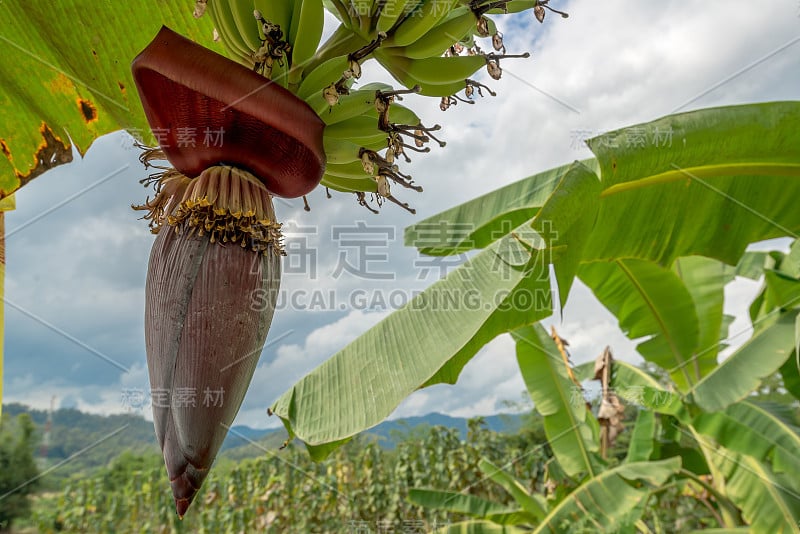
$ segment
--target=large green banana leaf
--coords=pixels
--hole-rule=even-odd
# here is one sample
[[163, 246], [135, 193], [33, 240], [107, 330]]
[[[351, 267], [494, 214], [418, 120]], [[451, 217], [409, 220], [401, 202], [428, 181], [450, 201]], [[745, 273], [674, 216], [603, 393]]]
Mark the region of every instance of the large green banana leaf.
[[536, 493], [532, 493], [527, 490], [524, 484], [503, 470], [483, 457], [479, 462], [478, 466], [481, 472], [489, 479], [504, 488], [523, 509], [526, 513], [534, 518], [535, 522], [541, 521], [546, 514], [547, 505], [543, 496]]
[[709, 453], [724, 479], [726, 495], [741, 511], [744, 518], [751, 527], [751, 532], [776, 533], [800, 533], [800, 494], [797, 489], [796, 473], [783, 477], [775, 474], [763, 463], [750, 456], [739, 454], [722, 447], [713, 447]]
[[[425, 291], [405, 307], [392, 314], [299, 381], [272, 406], [272, 411], [281, 417], [289, 432], [305, 441], [314, 457], [323, 456], [336, 444], [382, 421], [406, 397], [420, 387], [440, 383], [454, 383], [463, 367], [483, 345], [499, 334], [530, 323], [551, 313], [549, 265], [558, 254], [569, 254], [565, 247], [548, 248], [547, 234], [566, 233], [583, 225], [582, 219], [594, 220], [595, 214], [591, 207], [597, 200], [597, 176], [590, 170], [577, 163], [561, 176], [558, 186], [543, 203], [537, 216], [475, 256], [471, 260]], [[452, 298], [460, 299], [455, 307], [436, 305]]]
[[151, 142], [145, 133], [149, 131], [130, 71], [130, 63], [155, 35], [163, 24], [221, 53], [222, 47], [212, 40], [212, 24], [208, 16], [196, 20], [192, 15], [194, 3], [188, 0], [142, 0], [126, 3], [91, 0], [60, 0], [56, 2], [5, 0], [0, 5], [0, 102], [0, 147], [4, 155], [0, 159], [0, 198], [9, 195], [22, 185], [56, 165], [71, 161], [73, 148], [83, 155], [97, 136], [125, 128]]
[[537, 324], [512, 331], [517, 347], [517, 360], [528, 391], [536, 409], [543, 417], [546, 436], [555, 456], [563, 470], [572, 477], [583, 474], [593, 477], [600, 471], [596, 454], [598, 443], [591, 424], [593, 417], [587, 410], [582, 391], [569, 378], [565, 364], [554, 342], [541, 325]]
[[784, 472], [796, 475], [800, 472], [800, 435], [797, 428], [793, 427], [780, 413], [781, 408], [786, 412], [786, 408], [764, 406], [745, 401], [730, 405], [722, 412], [699, 414], [692, 423], [695, 429], [731, 451], [748, 455], [760, 461], [769, 462], [774, 472]]
[[714, 353], [708, 353], [699, 358], [694, 358], [699, 342], [699, 322], [696, 308], [691, 295], [674, 271], [652, 262], [632, 259], [621, 259], [611, 262], [596, 262], [582, 265], [578, 273], [580, 278], [618, 319], [622, 329], [630, 339], [651, 337], [637, 346], [638, 351], [646, 359], [669, 371], [672, 378], [680, 389], [684, 390], [702, 378], [701, 367], [712, 367], [717, 362]]
[[729, 322], [723, 312], [724, 286], [733, 279], [735, 269], [716, 260], [695, 256], [677, 259], [671, 270], [654, 263], [633, 259], [589, 263], [581, 266], [579, 276], [598, 298], [619, 320], [621, 327], [631, 339], [652, 336], [637, 347], [643, 357], [667, 370], [680, 390], [686, 390], [716, 367], [721, 337], [726, 337]]
[[[518, 226], [533, 218], [557, 186], [561, 178], [573, 165], [569, 164], [539, 173], [454, 207], [406, 228], [404, 239], [407, 245], [418, 247], [421, 252], [430, 255], [448, 255], [457, 254], [471, 250], [484, 248]], [[429, 229], [448, 224], [464, 224], [469, 232], [441, 232], [432, 237]], [[596, 159], [580, 161], [585, 166], [597, 174], [599, 169]]]
[[409, 490], [408, 498], [409, 502], [428, 509], [437, 509], [459, 514], [463, 514], [478, 519], [487, 519], [495, 523], [503, 525], [532, 524], [538, 519], [526, 512], [520, 507], [512, 507], [467, 494], [450, 491], [413, 488]]
[[715, 260], [698, 256], [690, 256], [678, 259], [673, 263], [673, 268], [692, 297], [697, 314], [699, 332], [697, 353], [692, 363], [698, 367], [701, 377], [716, 365], [716, 355], [724, 346], [719, 341], [728, 338], [728, 328], [734, 318], [723, 313], [724, 287], [735, 278], [738, 269]]
[[[599, 216], [584, 256], [585, 261], [634, 257], [656, 261], [669, 266], [676, 257], [692, 255], [712, 257], [734, 266], [749, 243], [769, 238], [796, 235], [800, 228], [800, 213], [794, 200], [800, 191], [800, 115], [800, 102], [777, 102], [707, 109], [669, 116], [649, 123], [619, 130], [588, 141], [598, 159], [604, 188]], [[642, 134], [648, 135], [649, 142], [641, 143]]]
[[[714, 108], [679, 114], [615, 131], [590, 141], [590, 146], [597, 157], [603, 188], [598, 218], [589, 237], [582, 259], [588, 261], [639, 258], [670, 265], [678, 257], [696, 255], [711, 257], [735, 265], [749, 243], [775, 237], [796, 235], [800, 229], [800, 213], [793, 200], [800, 190], [800, 161], [800, 102], [775, 102]], [[487, 246], [489, 237], [499, 238], [510, 225], [504, 221], [518, 212], [502, 206], [518, 207], [526, 192], [544, 191], [548, 186], [548, 173], [540, 173], [427, 219], [406, 230], [405, 243], [426, 250], [428, 244], [420, 239], [419, 229], [428, 225], [478, 222], [476, 231], [481, 238], [472, 239], [476, 246]], [[470, 239], [439, 246], [439, 254], [451, 247], [451, 254], [469, 248]], [[493, 207], [480, 215], [481, 206]]]
[[689, 399], [708, 412], [718, 411], [735, 402], [742, 399], [758, 385], [762, 379], [776, 372], [790, 356], [794, 349], [796, 313], [786, 313], [769, 326], [759, 331], [740, 348], [690, 389], [687, 393]]
[[628, 463], [649, 460], [654, 451], [654, 442], [656, 435], [656, 418], [654, 412], [647, 410], [639, 410], [631, 435], [628, 451], [625, 461]]
[[[581, 176], [573, 166], [544, 172], [408, 228], [405, 240], [435, 254], [455, 253], [472, 247], [485, 248], [467, 269], [490, 287], [520, 289], [531, 277], [522, 277], [508, 284], [493, 279], [488, 258], [499, 255], [503, 247], [541, 243], [547, 248], [534, 250], [531, 263], [547, 258], [553, 263], [559, 285], [568, 287], [576, 267], [594, 262], [615, 262], [626, 265], [642, 260], [673, 268], [675, 258], [698, 254], [734, 265], [750, 242], [800, 232], [800, 213], [794, 202], [800, 191], [800, 102], [781, 102], [709, 109], [676, 115], [615, 132], [591, 143], [602, 172], [599, 187], [590, 168]], [[452, 381], [478, 348], [498, 334], [534, 322], [542, 316], [542, 310], [457, 310], [443, 323], [431, 312], [415, 314], [404, 308], [389, 317], [292, 387], [273, 407], [293, 433], [316, 447], [342, 440], [375, 424], [418, 386]], [[693, 268], [700, 274], [709, 264], [682, 260], [663, 277], [672, 277], [677, 295], [652, 287], [653, 307], [661, 312], [644, 319], [630, 317], [632, 325], [644, 320], [643, 332], [657, 336], [643, 345], [644, 352], [673, 371], [673, 376], [685, 390], [701, 381], [716, 364], [716, 348], [701, 347], [726, 329], [719, 305], [719, 289], [730, 274], [720, 269], [712, 282], [705, 273], [690, 277], [678, 273]], [[469, 237], [430, 243], [430, 228], [453, 224], [472, 225]], [[431, 290], [459, 291], [463, 287], [454, 280], [462, 271]], [[550, 223], [550, 238], [527, 239], [530, 228], [544, 235]], [[704, 321], [698, 319], [697, 302], [714, 295], [710, 302], [702, 301]], [[447, 327], [432, 332], [430, 324]], [[532, 223], [519, 223], [534, 214]], [[621, 316], [628, 313], [618, 301]], [[727, 403], [740, 399], [738, 391]], [[627, 299], [629, 294], [620, 292], [618, 298]]]
[[553, 509], [534, 532], [539, 533], [563, 532], [580, 527], [589, 528], [597, 532], [610, 532], [627, 525], [631, 525], [639, 519], [634, 516], [636, 511], [644, 511], [641, 505], [651, 490], [661, 485], [680, 470], [681, 464], [680, 458], [676, 457], [656, 462], [645, 462], [627, 463], [606, 471], [588, 480], [570, 494]]

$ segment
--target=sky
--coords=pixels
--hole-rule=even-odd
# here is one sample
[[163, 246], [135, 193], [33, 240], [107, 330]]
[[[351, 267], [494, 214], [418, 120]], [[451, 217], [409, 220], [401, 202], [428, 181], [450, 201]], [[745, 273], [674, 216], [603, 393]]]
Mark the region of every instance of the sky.
[[[498, 92], [471, 105], [461, 104], [440, 112], [437, 100], [411, 96], [404, 101], [427, 123], [441, 123], [445, 148], [436, 148], [403, 167], [425, 191], [393, 191], [417, 210], [414, 216], [388, 202], [377, 216], [358, 206], [352, 196], [314, 191], [309, 198], [311, 212], [303, 211], [301, 201], [276, 200], [276, 212], [285, 225], [287, 251], [279, 305], [258, 367], [236, 422], [261, 429], [280, 425], [265, 409], [290, 385], [433, 281], [452, 263], [434, 264], [401, 242], [405, 226], [547, 168], [592, 156], [582, 141], [599, 133], [698, 108], [779, 100], [798, 100], [800, 88], [800, 0], [767, 0], [753, 4], [693, 0], [649, 2], [557, 0], [552, 5], [571, 14], [565, 21], [551, 12], [540, 26], [530, 13], [496, 18], [509, 53], [531, 52], [531, 59], [504, 60], [502, 80], [494, 82], [484, 71], [475, 77]], [[37, 407], [74, 407], [94, 413], [134, 412], [151, 419], [149, 406], [137, 397], [148, 388], [143, 332], [144, 288], [149, 251], [154, 237], [130, 205], [142, 202], [149, 192], [137, 182], [145, 175], [130, 135], [119, 132], [99, 138], [83, 158], [44, 174], [17, 193], [17, 210], [7, 214], [6, 334], [3, 402], [21, 402]], [[458, 416], [486, 415], [507, 410], [506, 401], [521, 402], [524, 390], [510, 337], [504, 334], [490, 343], [466, 366], [456, 386], [439, 385], [415, 393], [399, 406], [392, 418], [438, 412]], [[617, 358], [636, 362], [635, 345], [621, 333], [614, 318], [577, 282], [561, 315], [547, 320], [569, 341], [574, 363], [592, 360], [609, 344]], [[738, 279], [726, 290], [726, 311], [738, 317], [731, 329], [734, 347], [750, 335], [744, 313], [759, 284]], [[389, 80], [374, 61], [364, 64], [362, 80]], [[352, 246], [354, 238], [371, 239], [368, 250]], [[785, 240], [759, 245], [759, 249], [786, 246]]]

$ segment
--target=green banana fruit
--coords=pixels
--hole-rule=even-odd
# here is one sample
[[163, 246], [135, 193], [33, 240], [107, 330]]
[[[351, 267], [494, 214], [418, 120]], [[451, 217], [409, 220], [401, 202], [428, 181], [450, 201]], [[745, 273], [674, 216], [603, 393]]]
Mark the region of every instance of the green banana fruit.
[[207, 5], [207, 9], [217, 30], [223, 44], [228, 51], [231, 58], [249, 68], [252, 68], [254, 63], [251, 53], [242, 39], [236, 26], [231, 12], [228, 8], [227, 2], [223, 0], [211, 0]]
[[401, 47], [410, 45], [426, 34], [448, 16], [452, 9], [458, 5], [458, 0], [425, 0], [398, 25], [395, 30], [386, 40], [383, 46], [388, 47]]
[[259, 11], [267, 21], [280, 27], [286, 37], [289, 31], [294, 7], [294, 0], [253, 0], [254, 8]]
[[[406, 14], [407, 9], [416, 7], [417, 0], [386, 0], [383, 4], [376, 25], [377, 32], [388, 32], [397, 21]], [[408, 4], [414, 4], [411, 6]]]
[[261, 35], [259, 29], [260, 24], [254, 17], [253, 0], [224, 0], [232, 15], [232, 17], [243, 44], [252, 52], [257, 51], [261, 46]]
[[327, 165], [325, 173], [333, 177], [355, 179], [362, 179], [371, 177], [372, 175], [366, 172], [360, 159], [359, 161], [343, 164], [333, 164]]
[[400, 73], [422, 84], [437, 85], [443, 85], [455, 82], [463, 82], [486, 64], [486, 59], [482, 55], [446, 57], [437, 57], [418, 59], [414, 59], [382, 53], [375, 55], [383, 66], [393, 74]]
[[[389, 112], [389, 119], [391, 123], [414, 126], [420, 124], [420, 119], [413, 111], [406, 107], [399, 104], [396, 101], [391, 104]], [[365, 115], [377, 121], [378, 117], [378, 113], [376, 109], [373, 109], [365, 114]]]
[[351, 91], [349, 95], [342, 95], [335, 106], [330, 106], [319, 93], [316, 97], [308, 98], [307, 102], [312, 107], [327, 125], [333, 124], [368, 112], [375, 107], [375, 90], [392, 90], [391, 86], [384, 84], [368, 84], [362, 89]]
[[306, 100], [315, 95], [319, 95], [324, 88], [337, 81], [342, 77], [343, 72], [349, 68], [349, 59], [346, 55], [333, 58], [323, 63], [307, 74], [300, 83], [296, 94], [301, 99]]
[[293, 73], [297, 74], [290, 74], [290, 83], [297, 83], [302, 72], [302, 68], [314, 55], [320, 42], [323, 30], [324, 20], [324, 8], [321, 0], [299, 0], [295, 2], [291, 22], [291, 26], [288, 30], [288, 40], [292, 47], [291, 53]]
[[324, 8], [338, 19], [342, 27], [349, 27], [350, 23], [350, 18], [345, 7], [341, 2], [334, 0], [322, 0]]
[[338, 177], [325, 174], [321, 181], [321, 185], [334, 190], [345, 193], [364, 192], [373, 192], [377, 191], [377, 185], [373, 177], [367, 175], [363, 178], [357, 178], [359, 179]]
[[410, 88], [416, 85], [420, 86], [420, 93], [427, 96], [449, 96], [463, 89], [465, 85], [465, 80], [486, 64], [484, 57], [479, 55], [473, 56], [439, 57], [420, 59], [411, 59], [400, 56], [391, 55], [383, 51], [376, 51], [376, 58], [397, 80], [405, 86]]
[[387, 53], [402, 56], [413, 59], [431, 58], [441, 56], [448, 48], [468, 35], [474, 30], [477, 20], [473, 12], [467, 7], [460, 7], [455, 10], [444, 20], [410, 45], [388, 49]]
[[359, 154], [360, 146], [349, 141], [324, 137], [323, 142], [324, 149], [327, 161], [327, 164], [341, 164], [350, 163], [356, 161], [360, 161]]
[[377, 117], [373, 117], [368, 115], [360, 115], [330, 125], [325, 128], [324, 135], [327, 137], [350, 140], [358, 144], [372, 144], [386, 140], [387, 133], [377, 129], [378, 124]]

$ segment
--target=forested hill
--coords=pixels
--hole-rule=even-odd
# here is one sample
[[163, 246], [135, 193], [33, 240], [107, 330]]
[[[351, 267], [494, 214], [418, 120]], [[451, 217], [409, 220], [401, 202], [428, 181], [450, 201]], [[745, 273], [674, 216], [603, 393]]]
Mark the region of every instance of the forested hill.
[[[45, 461], [39, 460], [44, 468], [63, 463], [49, 474], [48, 478], [56, 481], [77, 473], [88, 473], [100, 467], [104, 467], [123, 451], [147, 455], [159, 455], [152, 423], [137, 414], [117, 414], [105, 416], [85, 413], [73, 408], [61, 408], [53, 412], [51, 433]], [[222, 456], [235, 460], [263, 455], [266, 450], [275, 450], [285, 439], [286, 435], [282, 428], [275, 430], [254, 429], [246, 426], [233, 426], [222, 448]], [[467, 435], [468, 419], [433, 413], [423, 416], [386, 421], [366, 433], [375, 437], [383, 447], [393, 448], [396, 442], [409, 433], [419, 431], [426, 426], [442, 426], [458, 429], [463, 439]], [[21, 404], [12, 403], [3, 406], [3, 416], [14, 417], [21, 413], [29, 413], [37, 429], [37, 442], [41, 440], [47, 419], [47, 411], [34, 409]], [[513, 432], [519, 428], [521, 418], [515, 415], [493, 415], [485, 418], [487, 426], [491, 430]], [[37, 446], [36, 456], [41, 458], [42, 448]]]

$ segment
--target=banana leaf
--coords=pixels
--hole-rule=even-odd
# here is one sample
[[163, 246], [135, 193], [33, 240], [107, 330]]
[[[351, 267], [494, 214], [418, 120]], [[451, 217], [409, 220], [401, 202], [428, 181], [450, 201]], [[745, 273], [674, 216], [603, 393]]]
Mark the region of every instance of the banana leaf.
[[483, 457], [478, 464], [479, 470], [491, 480], [505, 489], [514, 499], [521, 508], [536, 522], [540, 521], [546, 514], [547, 505], [542, 496], [528, 491], [522, 483], [506, 472]]
[[724, 411], [712, 413], [702, 413], [696, 416], [692, 424], [697, 431], [732, 451], [750, 456], [762, 462], [769, 462], [774, 472], [795, 474], [800, 473], [800, 435], [797, 428], [792, 425], [789, 419], [791, 408], [786, 407], [761, 405], [751, 402], [743, 401], [727, 407]]
[[700, 379], [704, 370], [716, 364], [715, 354], [708, 353], [696, 358], [699, 341], [699, 319], [693, 298], [676, 273], [653, 262], [630, 259], [622, 259], [606, 263], [597, 262], [581, 265], [578, 275], [597, 297], [618, 319], [623, 332], [631, 339], [646, 337], [650, 338], [636, 346], [638, 352], [646, 359], [669, 371], [671, 377], [681, 390], [685, 390]]
[[517, 343], [517, 360], [528, 391], [536, 409], [544, 418], [544, 428], [550, 445], [562, 469], [573, 478], [582, 473], [592, 477], [600, 471], [600, 465], [596, 453], [598, 449], [598, 440], [595, 432], [597, 424], [592, 415], [587, 409], [581, 388], [570, 380], [565, 364], [553, 341], [540, 324], [512, 331], [512, 335]]
[[[678, 114], [621, 129], [590, 140], [589, 144], [597, 159], [597, 164], [583, 163], [593, 169], [598, 165], [603, 186], [600, 210], [582, 257], [583, 262], [634, 258], [655, 261], [665, 266], [671, 265], [675, 258], [694, 255], [714, 258], [735, 266], [748, 244], [775, 237], [796, 235], [800, 230], [800, 211], [796, 210], [793, 200], [800, 191], [800, 168], [800, 102], [790, 101], [719, 107]], [[486, 246], [515, 227], [502, 221], [526, 206], [527, 199], [545, 193], [555, 170], [540, 173], [424, 220], [406, 230], [405, 243], [425, 251], [430, 247], [420, 237], [420, 229], [440, 224], [475, 223], [475, 235], [465, 239], [454, 238], [439, 246], [439, 253], [453, 253]]]
[[627, 463], [603, 472], [587, 481], [576, 489], [556, 506], [534, 532], [539, 533], [562, 532], [582, 526], [597, 532], [608, 532], [635, 523], [639, 518], [634, 516], [642, 511], [641, 502], [646, 499], [651, 490], [663, 484], [681, 469], [681, 459], [676, 457], [660, 461]]
[[[785, 478], [775, 474], [765, 464], [752, 457], [734, 452], [722, 447], [714, 447], [710, 456], [725, 479], [726, 496], [741, 510], [742, 515], [750, 526], [752, 532], [797, 532], [800, 519], [800, 494], [791, 482], [791, 478]], [[790, 477], [797, 477], [795, 472]]]
[[0, 160], [0, 198], [11, 194], [20, 187], [49, 169], [72, 160], [74, 150], [83, 155], [97, 137], [124, 128], [147, 142], [153, 143], [133, 81], [130, 66], [132, 60], [152, 39], [163, 24], [222, 54], [222, 46], [212, 40], [213, 25], [208, 15], [197, 20], [193, 16], [194, 2], [183, 0], [147, 0], [125, 3], [67, 0], [45, 3], [7, 0], [0, 5], [0, 39], [4, 52], [0, 58], [0, 147], [4, 155]]
[[428, 509], [436, 509], [466, 515], [478, 519], [485, 519], [503, 525], [531, 524], [537, 520], [519, 507], [512, 507], [467, 494], [449, 491], [413, 488], [409, 490], [408, 498], [409, 502]]
[[742, 399], [760, 383], [761, 379], [774, 373], [784, 364], [792, 353], [795, 345], [795, 324], [797, 313], [785, 313], [770, 325], [759, 331], [741, 347], [690, 389], [686, 392], [689, 399], [709, 413], [718, 411], [735, 402]]
[[[314, 458], [323, 457], [339, 444], [359, 432], [378, 424], [391, 413], [402, 400], [418, 388], [440, 383], [455, 383], [462, 369], [483, 345], [498, 335], [530, 323], [551, 313], [549, 264], [560, 254], [566, 253], [565, 247], [550, 248], [544, 234], [582, 226], [581, 219], [595, 217], [591, 207], [597, 196], [597, 176], [579, 163], [562, 176], [557, 187], [540, 208], [542, 212], [481, 252], [422, 293], [405, 307], [393, 313], [303, 378], [279, 398], [271, 408], [282, 420], [290, 434], [304, 440]], [[449, 306], [440, 304], [454, 298], [458, 300]]]
[[654, 442], [656, 435], [656, 420], [654, 412], [646, 410], [639, 410], [631, 435], [628, 451], [625, 461], [627, 463], [649, 460], [654, 450]]

